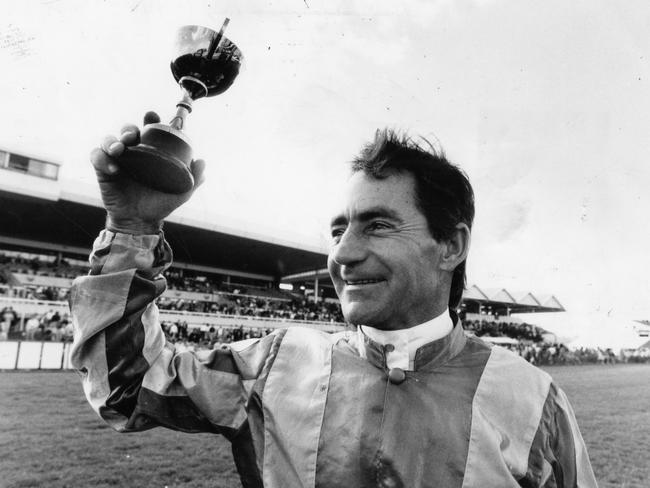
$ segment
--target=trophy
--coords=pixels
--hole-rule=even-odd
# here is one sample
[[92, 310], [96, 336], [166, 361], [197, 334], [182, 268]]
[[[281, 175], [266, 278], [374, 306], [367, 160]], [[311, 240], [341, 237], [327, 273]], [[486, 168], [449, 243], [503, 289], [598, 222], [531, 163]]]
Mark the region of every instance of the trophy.
[[126, 148], [124, 152], [117, 160], [120, 167], [134, 179], [144, 185], [162, 192], [179, 194], [191, 190], [194, 184], [194, 180], [189, 168], [192, 158], [192, 150], [189, 139], [183, 132], [186, 117], [192, 110], [192, 103], [197, 99], [221, 94], [231, 86], [238, 74], [243, 57], [238, 47], [224, 36], [224, 31], [230, 21], [226, 18], [219, 32], [201, 26], [189, 25], [181, 27], [177, 32], [174, 58], [171, 62], [171, 72], [182, 90], [182, 99], [176, 104], [177, 112], [169, 124], [155, 123], [145, 125], [141, 133], [141, 140], [138, 145]]

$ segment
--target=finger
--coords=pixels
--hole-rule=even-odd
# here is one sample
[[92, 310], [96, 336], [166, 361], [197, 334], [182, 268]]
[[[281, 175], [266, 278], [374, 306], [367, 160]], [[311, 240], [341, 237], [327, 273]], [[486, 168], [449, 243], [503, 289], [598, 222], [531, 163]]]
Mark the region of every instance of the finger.
[[155, 123], [159, 123], [161, 120], [157, 113], [152, 111], [149, 111], [145, 114], [144, 119], [144, 123], [145, 125]]
[[126, 124], [121, 128], [119, 140], [126, 146], [130, 146], [137, 145], [140, 141], [140, 133], [139, 129], [136, 125], [132, 124]]
[[194, 186], [195, 189], [199, 187], [205, 180], [204, 170], [205, 168], [205, 161], [201, 159], [197, 159], [192, 161], [190, 165], [190, 170], [194, 178], [195, 183]]
[[107, 154], [103, 148], [97, 147], [92, 150], [90, 155], [90, 159], [93, 166], [98, 174], [115, 175], [119, 170], [119, 168], [112, 158]]
[[124, 145], [122, 142], [118, 141], [116, 137], [112, 135], [108, 135], [103, 139], [101, 146], [102, 150], [108, 155], [112, 157], [119, 157], [124, 150]]

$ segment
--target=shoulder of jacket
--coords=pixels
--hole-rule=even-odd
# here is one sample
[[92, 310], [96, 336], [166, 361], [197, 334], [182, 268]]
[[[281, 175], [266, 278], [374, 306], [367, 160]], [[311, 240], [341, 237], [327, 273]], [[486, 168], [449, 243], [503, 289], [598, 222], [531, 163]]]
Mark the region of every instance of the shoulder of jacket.
[[492, 346], [490, 356], [486, 364], [477, 389], [481, 396], [490, 403], [494, 402], [498, 405], [509, 405], [513, 408], [530, 408], [542, 404], [546, 401], [552, 381], [551, 375], [529, 363], [519, 356], [499, 346]]

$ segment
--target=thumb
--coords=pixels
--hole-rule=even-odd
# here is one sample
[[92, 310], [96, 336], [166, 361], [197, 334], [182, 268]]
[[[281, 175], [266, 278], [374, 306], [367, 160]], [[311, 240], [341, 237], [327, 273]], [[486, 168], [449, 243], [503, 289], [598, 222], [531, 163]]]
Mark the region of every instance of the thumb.
[[161, 120], [159, 116], [156, 112], [152, 111], [148, 111], [144, 116], [144, 125], [152, 124], [155, 123], [159, 123]]
[[194, 186], [195, 189], [199, 187], [205, 180], [204, 170], [205, 168], [205, 161], [202, 159], [198, 159], [192, 161], [190, 165], [190, 170], [194, 178], [195, 183]]

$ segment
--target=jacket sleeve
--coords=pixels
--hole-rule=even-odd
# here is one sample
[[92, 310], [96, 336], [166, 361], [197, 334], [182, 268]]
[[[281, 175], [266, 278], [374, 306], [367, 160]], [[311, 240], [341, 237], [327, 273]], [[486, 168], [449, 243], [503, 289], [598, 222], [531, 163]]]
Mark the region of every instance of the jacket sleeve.
[[166, 282], [162, 273], [169, 266], [172, 257], [171, 250], [161, 234], [140, 236], [115, 233], [104, 230], [96, 240], [91, 254], [89, 275], [77, 278], [73, 283], [70, 300], [74, 329], [72, 364], [80, 372], [86, 397], [95, 411], [117, 431], [140, 431], [159, 425], [187, 432], [218, 432], [226, 435], [233, 434], [241, 427], [246, 419], [245, 405], [252, 387], [279, 346], [282, 334], [272, 334], [260, 340], [199, 353], [178, 350], [166, 340], [158, 319], [158, 308], [153, 301], [165, 291]]
[[580, 433], [574, 413], [565, 394], [555, 383], [551, 383], [548, 395], [542, 411], [541, 419], [531, 447], [528, 471], [524, 480], [520, 480], [520, 485], [526, 487], [561, 488], [587, 488], [598, 487], [589, 459], [584, 441]]

